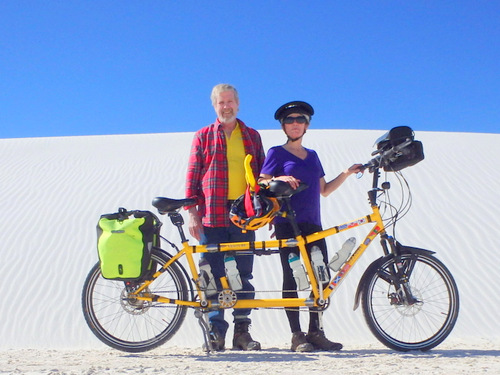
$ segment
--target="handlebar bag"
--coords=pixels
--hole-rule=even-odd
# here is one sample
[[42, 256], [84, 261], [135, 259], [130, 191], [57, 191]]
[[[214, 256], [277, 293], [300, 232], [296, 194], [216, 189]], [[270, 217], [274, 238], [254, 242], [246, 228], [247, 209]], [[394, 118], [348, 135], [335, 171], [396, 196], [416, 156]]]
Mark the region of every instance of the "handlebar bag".
[[377, 147], [378, 150], [385, 149], [398, 145], [402, 143], [408, 139], [414, 140], [414, 131], [410, 127], [406, 126], [397, 126], [399, 127], [394, 127], [376, 141]]
[[395, 172], [414, 165], [424, 159], [423, 144], [419, 141], [412, 141], [410, 144], [402, 149], [396, 154], [393, 157], [389, 158], [388, 163], [383, 166], [384, 171], [389, 172]]
[[152, 249], [158, 240], [159, 230], [155, 217], [150, 211], [130, 211], [120, 208], [118, 213], [101, 215], [97, 225], [97, 246], [101, 272], [102, 276], [106, 279], [128, 281], [133, 281], [140, 280], [147, 272], [151, 267], [151, 255]]
[[377, 149], [387, 152], [392, 148], [402, 144], [407, 141], [411, 141], [412, 142], [390, 155], [385, 159], [381, 165], [386, 172], [395, 172], [414, 165], [424, 159], [423, 145], [420, 141], [414, 140], [414, 133], [413, 129], [407, 126], [399, 126], [393, 128], [390, 130], [376, 141]]

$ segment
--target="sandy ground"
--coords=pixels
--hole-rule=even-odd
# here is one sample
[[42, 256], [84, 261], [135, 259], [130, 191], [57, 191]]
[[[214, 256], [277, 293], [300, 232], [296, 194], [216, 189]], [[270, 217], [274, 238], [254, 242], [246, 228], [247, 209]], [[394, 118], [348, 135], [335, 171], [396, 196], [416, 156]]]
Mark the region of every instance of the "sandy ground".
[[96, 350], [53, 350], [25, 349], [0, 351], [0, 374], [162, 374], [166, 373], [187, 374], [295, 374], [299, 373], [316, 374], [391, 374], [395, 373], [416, 374], [500, 374], [500, 352], [498, 342], [480, 341], [469, 343], [454, 341], [444, 342], [438, 349], [427, 352], [396, 352], [379, 345], [349, 346], [336, 353], [319, 352], [311, 353], [294, 353], [283, 347], [266, 348], [258, 352], [247, 352], [227, 350], [221, 353], [207, 354], [198, 348], [162, 347], [150, 352], [135, 354], [122, 352], [110, 349]]

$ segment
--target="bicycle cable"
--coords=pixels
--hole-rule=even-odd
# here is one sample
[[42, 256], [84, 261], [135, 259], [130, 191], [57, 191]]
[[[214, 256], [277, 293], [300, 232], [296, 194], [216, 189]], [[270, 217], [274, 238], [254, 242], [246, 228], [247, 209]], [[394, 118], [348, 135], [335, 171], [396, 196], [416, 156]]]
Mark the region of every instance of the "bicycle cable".
[[[400, 188], [400, 202], [399, 207], [392, 203], [389, 189], [384, 189], [378, 198], [380, 202], [379, 205], [383, 210], [381, 214], [386, 228], [392, 227], [393, 236], [395, 236], [396, 224], [400, 220], [408, 213], [412, 205], [412, 196], [410, 187], [408, 182], [400, 170], [396, 172], [393, 172]], [[383, 217], [389, 215], [389, 216], [384, 218]]]

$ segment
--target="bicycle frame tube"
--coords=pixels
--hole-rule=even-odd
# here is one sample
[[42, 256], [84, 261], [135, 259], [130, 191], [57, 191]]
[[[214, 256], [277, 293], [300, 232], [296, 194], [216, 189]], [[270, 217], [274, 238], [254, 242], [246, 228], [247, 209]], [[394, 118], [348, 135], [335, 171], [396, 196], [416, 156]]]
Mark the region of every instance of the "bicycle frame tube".
[[[314, 298], [289, 298], [267, 299], [237, 300], [233, 308], [299, 307], [322, 306], [327, 298], [335, 291], [367, 248], [378, 235], [386, 232], [377, 204], [372, 204], [372, 213], [341, 225], [337, 226], [308, 235], [289, 239], [277, 240], [199, 245], [190, 246], [187, 241], [183, 242], [183, 248], [176, 254], [159, 270], [154, 274], [152, 279], [145, 282], [133, 293], [137, 299], [195, 307], [218, 307], [211, 301], [206, 299], [204, 293], [195, 281], [199, 301], [188, 301], [174, 300], [156, 295], [144, 293], [147, 287], [173, 263], [185, 256], [194, 281], [198, 280], [198, 269], [192, 254], [199, 253], [223, 252], [232, 251], [247, 251], [264, 250], [277, 248], [298, 247], [311, 284], [312, 293]], [[324, 289], [320, 291], [306, 248], [306, 244], [370, 223], [375, 224], [363, 241], [351, 255], [342, 267], [330, 280]]]
[[[366, 224], [369, 222], [374, 222], [375, 224], [372, 229], [367, 235], [364, 240], [351, 255], [339, 271], [332, 279], [328, 286], [325, 288], [324, 293], [325, 298], [328, 298], [337, 288], [345, 278], [354, 265], [359, 259], [367, 248], [378, 235], [385, 233], [385, 228], [379, 211], [378, 206], [372, 206], [373, 214], [366, 217], [369, 221], [353, 226], [354, 227], [360, 225]], [[352, 228], [341, 229], [344, 231]]]
[[[293, 239], [274, 240], [268, 241], [240, 242], [215, 244], [199, 245], [190, 246], [187, 241], [183, 243], [182, 249], [168, 261], [153, 275], [152, 279], [146, 281], [136, 290], [131, 295], [140, 300], [154, 301], [165, 303], [172, 303], [195, 307], [201, 306], [199, 301], [194, 302], [174, 300], [154, 295], [149, 295], [144, 292], [154, 281], [158, 277], [172, 264], [176, 261], [185, 256], [192, 276], [194, 281], [198, 279], [198, 270], [194, 259], [193, 254], [198, 253], [224, 252], [233, 251], [258, 250], [265, 250], [272, 248], [294, 247], [305, 243], [303, 239]], [[238, 301], [245, 302], [245, 307], [266, 307], [283, 306], [283, 301], [287, 301], [286, 306], [294, 307], [307, 305], [305, 299], [276, 299], [275, 302], [267, 300]], [[203, 294], [197, 283], [195, 283], [200, 300], [205, 301]], [[207, 300], [207, 307], [212, 307], [212, 303]], [[260, 301], [261, 305], [255, 305], [254, 301]], [[266, 301], [265, 306], [262, 306], [262, 301]], [[250, 305], [246, 304], [247, 301]]]

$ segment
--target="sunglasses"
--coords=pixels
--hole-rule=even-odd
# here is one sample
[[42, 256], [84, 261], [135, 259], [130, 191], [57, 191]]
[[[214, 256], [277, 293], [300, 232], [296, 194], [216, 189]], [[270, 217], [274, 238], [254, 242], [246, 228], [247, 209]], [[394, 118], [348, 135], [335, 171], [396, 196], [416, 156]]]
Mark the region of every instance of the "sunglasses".
[[303, 124], [307, 123], [307, 118], [304, 116], [299, 116], [295, 117], [286, 117], [283, 121], [284, 124], [291, 124], [295, 122], [296, 122], [299, 124]]

